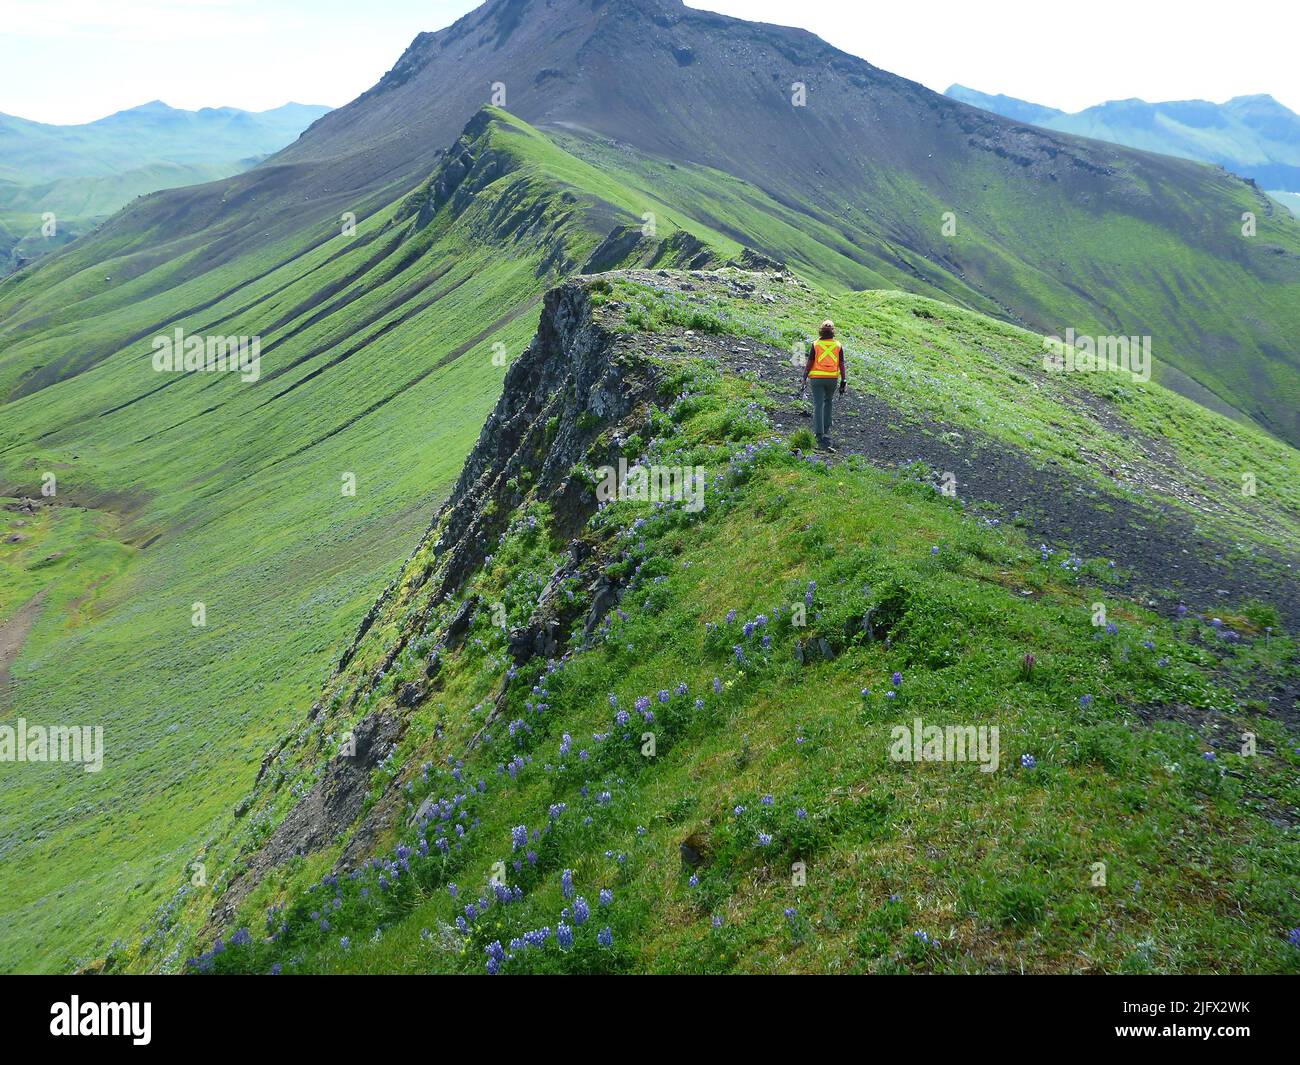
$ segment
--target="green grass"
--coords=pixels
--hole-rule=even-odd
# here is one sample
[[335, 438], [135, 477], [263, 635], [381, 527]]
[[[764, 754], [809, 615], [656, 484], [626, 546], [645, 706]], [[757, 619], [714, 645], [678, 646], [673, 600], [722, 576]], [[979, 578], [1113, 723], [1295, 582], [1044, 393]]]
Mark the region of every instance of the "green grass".
[[[437, 692], [413, 713], [407, 739], [376, 774], [375, 795], [390, 778], [405, 782], [407, 814], [427, 796], [460, 800], [468, 831], [444, 858], [435, 846], [384, 888], [376, 871], [322, 884], [335, 850], [277, 869], [248, 900], [240, 917], [252, 936], [201, 963], [228, 972], [483, 972], [486, 947], [561, 921], [565, 869], [593, 911], [571, 948], [516, 949], [504, 972], [1300, 972], [1300, 956], [1285, 938], [1300, 918], [1293, 887], [1300, 865], [1295, 839], [1266, 816], [1295, 803], [1296, 736], [1250, 709], [1221, 678], [1235, 670], [1285, 673], [1295, 646], [1233, 614], [1250, 639], [1234, 647], [1215, 640], [1204, 620], [1166, 621], [1084, 575], [1063, 574], [1011, 529], [986, 527], [907, 473], [883, 473], [855, 461], [832, 468], [795, 456], [751, 405], [763, 397], [755, 384], [677, 363], [664, 393], [672, 396], [652, 458], [725, 470], [701, 515], [621, 501], [592, 519], [593, 541], [613, 533], [629, 552], [612, 569], [635, 577], [605, 638], [549, 673], [532, 661], [509, 681], [503, 635], [480, 610], [463, 648], [445, 656]], [[564, 547], [549, 538], [545, 506], [532, 504], [482, 571], [461, 592], [505, 605], [513, 625], [525, 619]], [[1002, 765], [990, 774], [969, 763], [891, 761], [892, 728], [918, 718], [935, 725], [997, 726]], [[326, 687], [333, 706], [363, 681], [377, 656], [428, 595], [404, 584], [351, 669]], [[1215, 743], [1179, 722], [1144, 725], [1136, 711], [1172, 700], [1222, 717], [1230, 732]], [[490, 909], [462, 936], [452, 923], [482, 893], [498, 860], [523, 898]], [[410, 647], [364, 704], [371, 711], [420, 666], [425, 646]], [[483, 748], [464, 754], [496, 689], [505, 684], [509, 706]], [[512, 851], [512, 829], [547, 827], [532, 863]], [[890, 641], [845, 635], [869, 608]], [[313, 742], [288, 751], [286, 774], [311, 773]], [[707, 854], [693, 884], [678, 852], [689, 838]], [[1090, 603], [1107, 599], [1115, 635], [1092, 628]], [[795, 642], [821, 639], [836, 653], [796, 661]], [[390, 861], [398, 840], [415, 849], [422, 832], [401, 827], [380, 848]], [[1259, 755], [1235, 754], [1237, 731], [1261, 736]], [[653, 723], [636, 715], [637, 697], [649, 697]], [[334, 714], [320, 729], [336, 735], [349, 721]], [[653, 731], [657, 750], [646, 757], [643, 733]], [[632, 719], [620, 728], [610, 696]], [[128, 952], [115, 965], [152, 963]], [[522, 757], [517, 777], [502, 767]], [[596, 942], [607, 925], [614, 945]]]
[[[1239, 413], [1259, 420], [1276, 436], [1295, 441], [1300, 381], [1290, 339], [1300, 298], [1300, 283], [1290, 265], [1300, 250], [1300, 230], [1286, 212], [1270, 211], [1248, 187], [1206, 168], [1196, 176], [1208, 198], [1191, 200], [1172, 191], [1187, 174], [1126, 173], [1130, 200], [1150, 206], [1148, 214], [1121, 202], [1068, 202], [1044, 211], [1033, 184], [1008, 181], [995, 160], [982, 169], [956, 168], [929, 183], [897, 175], [881, 186], [844, 192], [828, 186], [800, 187], [780, 202], [754, 186], [710, 168], [639, 155], [624, 146], [562, 132], [558, 142], [648, 198], [677, 204], [676, 213], [789, 262], [800, 275], [829, 290], [905, 289], [1028, 327], [1039, 334], [1151, 335], [1157, 379], [1190, 394], [1203, 395], [1183, 374]], [[1255, 236], [1243, 237], [1241, 217], [1247, 210], [1258, 217]], [[952, 212], [956, 231], [945, 235], [943, 221]]]
[[[534, 333], [541, 293], [554, 278], [541, 263], [558, 243], [580, 259], [602, 236], [560, 199], [564, 187], [522, 157], [518, 168], [481, 192], [470, 211], [417, 230], [396, 201], [360, 221], [356, 238], [301, 235], [168, 286], [166, 276], [188, 277], [183, 256], [137, 274], [120, 292], [100, 295], [89, 266], [34, 294], [19, 285], [11, 299], [42, 326], [7, 345], [0, 369], [11, 386], [31, 364], [64, 360], [74, 375], [7, 404], [0, 434], [0, 484], [13, 494], [37, 495], [45, 470], [58, 473], [58, 509], [42, 512], [67, 552], [56, 564], [42, 566], [31, 548], [0, 545], [0, 620], [9, 618], [52, 574], [59, 580], [13, 668], [15, 693], [6, 715], [47, 723], [103, 723], [108, 764], [94, 777], [50, 765], [0, 773], [8, 861], [0, 869], [0, 889], [13, 930], [0, 944], [0, 970], [62, 969], [104, 954], [114, 936], [131, 932], [169, 896], [206, 840], [225, 831], [233, 804], [250, 785], [262, 753], [303, 711], [356, 619], [396, 570], [459, 470], [505, 375], [493, 345], [513, 361]], [[148, 338], [180, 325], [191, 333], [262, 336], [261, 380], [250, 386], [226, 375], [182, 374], [160, 391]], [[522, 210], [540, 201], [553, 227], [500, 251], [483, 237], [496, 206], [523, 191]], [[206, 629], [190, 624], [195, 602], [206, 607]], [[343, 474], [355, 474], [356, 496], [342, 495]]]
[[[1043, 371], [1044, 339], [1017, 327], [923, 297], [888, 291], [855, 292], [834, 296], [799, 286], [764, 286], [761, 302], [718, 300], [712, 292], [682, 293], [674, 287], [619, 280], [614, 291], [629, 303], [628, 328], [639, 330], [678, 326], [758, 341], [785, 350], [810, 343], [812, 325], [830, 316], [845, 343], [853, 388], [875, 395], [900, 409], [904, 418], [926, 419], [973, 429], [1021, 452], [1039, 466], [1059, 465], [1104, 493], [1123, 499], [1161, 500], [1178, 506], [1218, 538], [1291, 551], [1300, 519], [1300, 465], [1294, 449], [1249, 426], [1215, 414], [1155, 383], [1144, 383], [1122, 374], [1053, 374]], [[1243, 473], [1254, 476], [1256, 495], [1243, 495]], [[1160, 445], [1153, 454], [1136, 444], [1144, 435]]]
[[[778, 286], [770, 303], [667, 299], [643, 285], [610, 289], [640, 309], [621, 324], [631, 332], [695, 328], [714, 337], [748, 337], [786, 348], [826, 313], [842, 322], [855, 382], [912, 412], [971, 427], [1121, 495], [1173, 478], [1208, 529], [1254, 548], [1294, 544], [1297, 504], [1295, 453], [1261, 433], [1213, 416], [1155, 387], [1035, 376], [1042, 343], [1031, 333], [925, 297], [851, 288], [906, 285], [996, 314], [999, 303], [953, 268], [928, 268], [923, 280], [901, 263], [896, 239], [835, 220], [842, 203], [782, 204], [727, 174], [627, 154], [569, 135], [546, 136], [497, 111], [478, 147], [509, 163], [461, 215], [445, 210], [420, 229], [408, 189], [389, 189], [361, 206], [356, 237], [342, 236], [333, 218], [286, 228], [246, 207], [221, 208], [196, 233], [129, 207], [103, 233], [0, 285], [0, 493], [35, 495], [47, 470], [59, 475], [57, 506], [39, 511], [26, 542], [0, 545], [0, 622], [48, 586], [51, 590], [12, 670], [16, 690], [3, 719], [105, 725], [106, 769], [94, 778], [58, 765], [0, 769], [0, 896], [9, 933], [0, 942], [0, 970], [54, 971], [91, 962], [129, 939], [128, 965], [173, 968], [193, 945], [213, 896], [185, 888], [200, 857], [218, 889], [320, 771], [309, 759], [269, 804], [235, 820], [265, 750], [298, 727], [359, 618], [401, 565], [454, 479], [499, 391], [505, 369], [491, 360], [497, 342], [512, 360], [533, 336], [541, 295], [558, 277], [557, 264], [581, 264], [614, 223], [634, 225], [653, 210], [661, 239], [685, 229], [727, 256], [743, 241], [786, 256], [820, 288]], [[193, 374], [163, 383], [149, 365], [149, 338], [179, 325], [188, 331], [262, 336], [262, 379], [249, 387], [228, 376]], [[682, 764], [647, 793], [621, 797], [615, 834], [634, 828], [631, 802], [665, 810], [736, 753], [736, 737], [748, 734], [757, 759], [770, 694], [694, 736], [713, 760]], [[992, 248], [1023, 224], [1012, 202], [1000, 221], [962, 220], [983, 271], [1038, 285], [1047, 308], [1062, 289]], [[853, 487], [898, 525], [874, 529], [886, 554], [906, 521], [956, 523], [955, 514], [903, 495], [864, 470]], [[500, 670], [483, 659], [449, 671], [443, 700], [461, 738]], [[1101, 429], [1089, 411], [1096, 401], [1131, 426], [1167, 438], [1178, 464], [1129, 454], [1123, 430]], [[651, 947], [654, 908], [618, 928], [649, 937], [635, 967], [670, 968], [685, 939]], [[657, 664], [623, 662], [607, 647], [589, 668], [626, 671], [621, 694], [660, 683]], [[876, 650], [822, 667], [829, 694], [850, 690], [851, 671], [884, 668]], [[516, 609], [549, 563], [549, 547], [535, 544], [522, 571], [483, 578], [517, 584]], [[375, 669], [402, 618], [381, 617], [354, 667]], [[794, 507], [811, 506], [819, 474], [777, 463]], [[682, 663], [708, 660], [686, 634], [643, 630]], [[725, 947], [733, 965], [776, 966], [768, 939]], [[1111, 239], [1138, 255], [1142, 238], [1105, 219], [1092, 252], [1100, 263]], [[256, 896], [259, 904], [329, 867], [325, 852]], [[703, 526], [722, 551], [746, 559], [737, 528], [711, 516]], [[748, 419], [714, 411], [699, 444], [714, 447]], [[671, 852], [651, 861], [647, 894], [673, 883]], [[899, 187], [877, 204], [911, 218], [919, 192]], [[1130, 479], [1115, 486], [1098, 471], [1099, 458], [1133, 465]], [[1257, 312], [1283, 324], [1291, 312], [1261, 288]], [[688, 818], [686, 811], [646, 826], [662, 844]], [[432, 725], [423, 719], [397, 768], [408, 771]], [[1258, 473], [1260, 496], [1247, 500], [1232, 492], [1244, 469]], [[713, 802], [752, 779], [740, 772], [710, 785]], [[139, 953], [137, 930], [161, 911], [163, 927]], [[811, 723], [810, 692], [786, 679], [789, 695]], [[413, 910], [393, 915], [415, 940], [426, 919]], [[1241, 291], [1232, 266], [1213, 276], [1220, 294]], [[758, 578], [751, 557], [749, 601], [779, 588]], [[923, 594], [937, 603], [968, 588], [936, 583]], [[406, 967], [424, 962], [380, 951], [373, 962]], [[1242, 967], [1276, 962], [1257, 944]], [[207, 627], [191, 625], [193, 603], [205, 603]], [[1002, 594], [971, 576], [970, 596]], [[340, 494], [343, 473], [356, 474], [356, 496]], [[760, 913], [757, 887], [737, 913]], [[675, 598], [667, 614], [681, 620], [690, 603]], [[922, 558], [916, 580], [940, 579]], [[1010, 909], [1035, 913], [1032, 893]], [[926, 192], [925, 213], [947, 208]], [[1033, 242], [1065, 239], [1045, 228]], [[243, 240], [259, 224], [267, 239]]]

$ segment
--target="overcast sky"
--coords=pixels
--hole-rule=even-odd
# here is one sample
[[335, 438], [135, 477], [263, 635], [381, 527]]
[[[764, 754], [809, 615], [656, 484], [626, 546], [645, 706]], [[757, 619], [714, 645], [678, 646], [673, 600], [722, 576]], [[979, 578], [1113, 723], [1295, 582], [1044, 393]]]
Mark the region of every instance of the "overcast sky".
[[[953, 81], [990, 93], [1004, 93], [1072, 111], [1117, 98], [1224, 100], [1235, 95], [1269, 93], [1300, 113], [1300, 64], [1295, 53], [1300, 7], [1296, 0], [1260, 0], [1235, 7], [1190, 0], [1177, 4], [1114, 0], [1064, 5], [1045, 0], [934, 0], [880, 3], [860, 0], [692, 0], [692, 5], [760, 21], [802, 26], [872, 63], [943, 92]], [[226, 105], [261, 111], [289, 101], [340, 106], [371, 86], [393, 63], [418, 31], [440, 29], [479, 4], [476, 0], [0, 0], [0, 112], [53, 123], [83, 122], [155, 99], [183, 108]]]

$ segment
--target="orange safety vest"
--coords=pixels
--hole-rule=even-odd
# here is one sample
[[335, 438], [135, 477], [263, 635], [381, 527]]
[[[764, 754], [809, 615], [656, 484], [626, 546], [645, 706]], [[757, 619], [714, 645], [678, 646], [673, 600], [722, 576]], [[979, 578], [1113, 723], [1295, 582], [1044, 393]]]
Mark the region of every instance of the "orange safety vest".
[[836, 378], [840, 376], [840, 361], [842, 349], [838, 341], [834, 339], [818, 339], [813, 346], [814, 355], [813, 364], [807, 376], [822, 378]]

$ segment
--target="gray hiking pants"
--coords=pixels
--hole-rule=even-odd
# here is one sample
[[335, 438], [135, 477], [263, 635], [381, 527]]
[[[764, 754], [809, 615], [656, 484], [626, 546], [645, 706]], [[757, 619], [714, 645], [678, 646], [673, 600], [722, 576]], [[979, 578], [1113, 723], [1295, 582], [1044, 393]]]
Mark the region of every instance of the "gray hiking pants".
[[809, 378], [812, 407], [813, 433], [818, 439], [829, 435], [832, 421], [832, 402], [839, 383], [839, 378]]

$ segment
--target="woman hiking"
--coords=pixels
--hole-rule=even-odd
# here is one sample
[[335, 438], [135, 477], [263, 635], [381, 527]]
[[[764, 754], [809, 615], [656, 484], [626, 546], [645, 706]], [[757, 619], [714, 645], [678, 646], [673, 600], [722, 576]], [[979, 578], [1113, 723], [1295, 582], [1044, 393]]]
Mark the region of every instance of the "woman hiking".
[[847, 386], [846, 361], [842, 346], [835, 338], [836, 328], [833, 321], [827, 320], [820, 325], [818, 340], [809, 347], [804, 373], [804, 381], [811, 384], [813, 430], [818, 446], [825, 450], [833, 450], [829, 438], [832, 419], [832, 406], [837, 378], [839, 382], [839, 393], [843, 394]]

